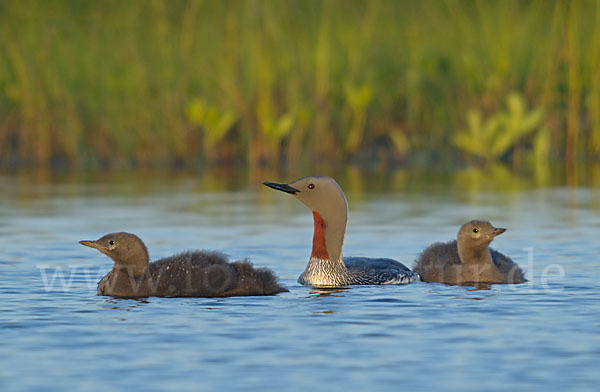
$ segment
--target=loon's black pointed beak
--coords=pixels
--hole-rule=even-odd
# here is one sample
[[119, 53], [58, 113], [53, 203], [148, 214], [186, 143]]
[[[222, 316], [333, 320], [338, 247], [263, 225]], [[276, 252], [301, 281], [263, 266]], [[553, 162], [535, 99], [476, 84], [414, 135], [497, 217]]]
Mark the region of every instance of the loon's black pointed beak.
[[299, 189], [294, 188], [289, 185], [284, 183], [280, 183], [270, 182], [263, 181], [262, 184], [274, 189], [277, 190], [292, 194], [295, 194], [301, 191], [297, 190]]

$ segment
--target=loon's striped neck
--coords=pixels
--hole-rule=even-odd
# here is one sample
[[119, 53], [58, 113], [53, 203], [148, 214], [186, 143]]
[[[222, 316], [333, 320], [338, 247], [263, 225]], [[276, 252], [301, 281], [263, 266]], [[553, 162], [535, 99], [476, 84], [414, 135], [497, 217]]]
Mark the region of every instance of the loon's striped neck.
[[317, 257], [311, 257], [305, 270], [298, 280], [300, 284], [309, 285], [316, 287], [339, 287], [347, 285], [350, 283], [350, 275], [342, 260], [333, 261], [329, 259], [321, 259]]

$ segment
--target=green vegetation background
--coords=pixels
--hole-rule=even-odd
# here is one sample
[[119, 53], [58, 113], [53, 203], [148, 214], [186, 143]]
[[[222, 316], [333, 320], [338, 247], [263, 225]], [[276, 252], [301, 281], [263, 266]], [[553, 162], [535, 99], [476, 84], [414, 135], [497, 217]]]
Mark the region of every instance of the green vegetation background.
[[274, 166], [321, 162], [375, 162], [379, 165], [469, 164], [543, 168], [553, 162], [565, 162], [566, 168], [597, 160], [600, 152], [600, 3], [594, 0], [566, 1], [481, 1], [431, 0], [414, 1], [284, 0], [263, 1], [109, 0], [98, 1], [2, 0], [0, 4], [0, 163], [4, 166], [113, 166], [197, 165], [220, 163]]

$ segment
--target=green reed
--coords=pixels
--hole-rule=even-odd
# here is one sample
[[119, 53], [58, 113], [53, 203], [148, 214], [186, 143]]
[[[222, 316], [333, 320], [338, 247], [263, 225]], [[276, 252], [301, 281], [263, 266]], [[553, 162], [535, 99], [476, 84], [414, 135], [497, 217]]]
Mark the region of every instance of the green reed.
[[[4, 0], [0, 2], [0, 160], [3, 165], [20, 164], [46, 165], [57, 162], [78, 166], [123, 164], [139, 166], [238, 162], [250, 165], [329, 161], [428, 162], [491, 162], [543, 167], [548, 161], [565, 160], [568, 166], [595, 159], [600, 152], [600, 3], [596, 0], [473, 1], [469, 0], [379, 1], [318, 0], [228, 1], [143, 0], [115, 1]], [[492, 141], [474, 136], [475, 112], [480, 125], [494, 127]], [[534, 125], [524, 128], [511, 123], [534, 113]], [[510, 105], [521, 107], [522, 113], [513, 112]]]

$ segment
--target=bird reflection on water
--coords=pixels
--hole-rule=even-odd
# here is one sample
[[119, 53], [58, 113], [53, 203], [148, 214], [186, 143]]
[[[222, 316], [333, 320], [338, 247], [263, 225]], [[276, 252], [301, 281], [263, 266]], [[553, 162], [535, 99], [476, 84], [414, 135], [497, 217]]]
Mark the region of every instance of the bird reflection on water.
[[343, 293], [349, 289], [347, 288], [333, 288], [329, 289], [325, 288], [314, 288], [310, 291], [310, 295], [306, 298], [332, 297], [344, 297], [344, 295], [336, 295], [338, 294]]

